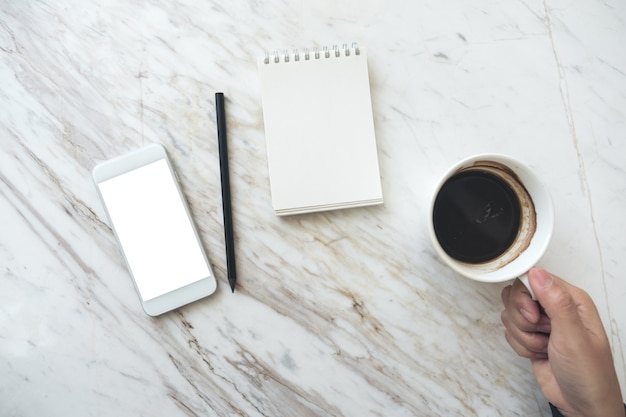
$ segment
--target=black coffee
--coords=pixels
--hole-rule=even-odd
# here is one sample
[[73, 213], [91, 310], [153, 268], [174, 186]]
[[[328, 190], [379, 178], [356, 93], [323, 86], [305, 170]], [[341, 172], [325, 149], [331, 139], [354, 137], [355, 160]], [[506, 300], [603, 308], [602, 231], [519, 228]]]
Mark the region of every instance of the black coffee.
[[441, 246], [448, 255], [457, 260], [468, 263], [483, 263], [496, 258], [505, 252], [515, 240], [520, 225], [521, 215], [519, 199], [509, 185], [495, 174], [480, 170], [461, 171], [446, 181], [436, 197], [433, 212], [433, 221], [435, 233]]

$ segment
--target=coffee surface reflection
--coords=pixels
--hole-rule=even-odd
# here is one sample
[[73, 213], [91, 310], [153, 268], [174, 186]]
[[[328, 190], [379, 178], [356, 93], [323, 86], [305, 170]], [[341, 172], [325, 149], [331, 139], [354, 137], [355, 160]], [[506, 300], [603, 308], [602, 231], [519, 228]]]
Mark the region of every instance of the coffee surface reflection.
[[520, 202], [516, 194], [509, 184], [497, 175], [485, 170], [473, 169], [462, 171], [450, 177], [442, 186], [436, 198], [433, 209], [433, 225], [436, 237], [444, 251], [451, 257], [461, 262], [477, 264], [490, 261], [502, 255], [513, 243], [518, 235], [521, 219]]

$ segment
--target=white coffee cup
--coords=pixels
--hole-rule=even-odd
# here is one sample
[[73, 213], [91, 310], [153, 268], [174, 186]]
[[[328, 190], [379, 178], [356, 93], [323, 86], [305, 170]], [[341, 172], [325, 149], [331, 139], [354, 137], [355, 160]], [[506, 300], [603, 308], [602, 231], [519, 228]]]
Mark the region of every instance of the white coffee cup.
[[[548, 190], [532, 171], [524, 164], [508, 156], [493, 154], [484, 154], [470, 157], [452, 166], [442, 177], [435, 187], [431, 200], [428, 223], [433, 244], [439, 256], [448, 266], [463, 276], [475, 280], [485, 282], [502, 282], [517, 278], [521, 279], [528, 288], [534, 300], [534, 295], [528, 283], [527, 272], [536, 265], [544, 254], [550, 242], [554, 226], [554, 209]], [[509, 248], [497, 258], [480, 264], [462, 262], [449, 256], [437, 239], [433, 219], [435, 202], [440, 191], [446, 180], [465, 170], [484, 170], [496, 175], [508, 183], [519, 199], [521, 218], [517, 236]]]

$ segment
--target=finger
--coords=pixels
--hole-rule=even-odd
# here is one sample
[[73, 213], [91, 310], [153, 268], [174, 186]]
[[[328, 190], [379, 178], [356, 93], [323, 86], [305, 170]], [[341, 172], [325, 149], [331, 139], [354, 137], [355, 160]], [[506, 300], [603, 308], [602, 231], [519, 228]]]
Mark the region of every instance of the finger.
[[582, 324], [578, 310], [576, 301], [572, 295], [573, 292], [572, 287], [559, 278], [552, 275], [540, 268], [533, 268], [529, 273], [529, 280], [539, 302], [540, 302], [553, 325], [558, 325], [568, 329], [582, 329]]
[[530, 293], [525, 285], [518, 279], [516, 279], [513, 284], [511, 292], [511, 300], [514, 305], [520, 312], [525, 319], [532, 323], [537, 323], [540, 318], [540, 312], [538, 303], [533, 300]]
[[502, 289], [501, 296], [502, 301], [504, 306], [506, 307], [508, 300], [510, 296], [511, 288], [512, 290], [512, 285], [507, 285]]
[[576, 307], [577, 312], [584, 327], [594, 333], [599, 333], [604, 334], [604, 328], [601, 321], [599, 313], [595, 304], [589, 294], [585, 291], [562, 280], [561, 279], [561, 284], [570, 294]]
[[541, 314], [539, 310], [539, 305], [531, 299], [527, 289], [518, 279], [513, 284], [504, 288], [501, 294], [505, 309], [502, 313], [503, 321], [505, 317], [510, 321], [512, 325], [526, 332], [549, 331], [549, 327], [545, 327], [545, 320], [541, 321]]
[[552, 329], [551, 321], [549, 317], [544, 313], [540, 315], [540, 319], [539, 320], [536, 324], [536, 331], [542, 333], [548, 334], [551, 333]]
[[507, 330], [505, 333], [505, 338], [515, 353], [522, 357], [530, 359], [540, 359], [547, 358], [547, 350], [541, 349], [529, 348], [529, 346], [525, 344], [520, 342], [512, 333]]
[[522, 331], [529, 332], [535, 332], [547, 334], [551, 334], [552, 328], [551, 321], [547, 315], [541, 314], [538, 321], [535, 323], [531, 323], [524, 319], [522, 313], [517, 314], [515, 309], [504, 309], [501, 314], [501, 320], [503, 324], [516, 327]]
[[526, 320], [518, 310], [509, 308], [502, 311], [501, 316], [501, 320], [505, 327], [512, 329], [514, 328], [520, 331], [525, 332], [536, 332], [540, 331], [537, 325]]
[[516, 345], [531, 353], [541, 353], [546, 354], [548, 350], [549, 336], [548, 334], [537, 332], [527, 332], [522, 330], [514, 325], [505, 316], [502, 318], [506, 329], [505, 334], [509, 343], [513, 346], [511, 342], [515, 341]]

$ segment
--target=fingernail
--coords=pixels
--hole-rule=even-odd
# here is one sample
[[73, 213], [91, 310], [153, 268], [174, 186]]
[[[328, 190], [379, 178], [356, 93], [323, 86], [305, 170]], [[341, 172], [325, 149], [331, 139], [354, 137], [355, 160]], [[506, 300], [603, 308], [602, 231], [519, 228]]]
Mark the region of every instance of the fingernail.
[[532, 323], [533, 321], [533, 317], [530, 312], [529, 312], [523, 308], [519, 310], [523, 317], [527, 319], [528, 321]]
[[553, 278], [552, 277], [548, 272], [543, 269], [539, 268], [535, 268], [531, 271], [533, 272], [535, 282], [540, 286], [544, 288], [547, 288], [551, 286], [553, 282]]

